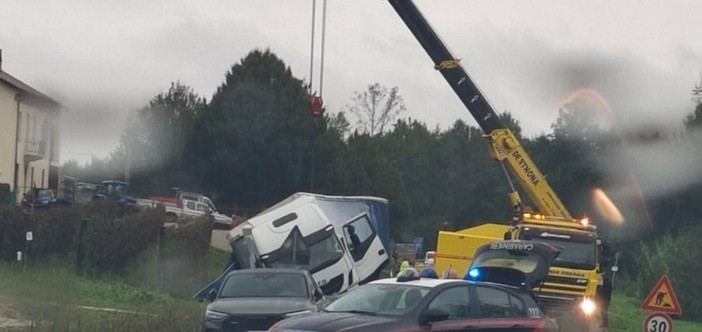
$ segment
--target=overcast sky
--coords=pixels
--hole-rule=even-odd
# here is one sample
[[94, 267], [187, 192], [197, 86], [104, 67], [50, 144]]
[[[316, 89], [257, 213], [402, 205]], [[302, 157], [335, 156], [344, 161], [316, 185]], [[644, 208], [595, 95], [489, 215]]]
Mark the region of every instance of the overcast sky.
[[[3, 0], [0, 9], [0, 46], [3, 50], [3, 70], [58, 100], [66, 107], [63, 119], [62, 161], [73, 158], [85, 162], [92, 156], [104, 157], [116, 147], [128, 113], [146, 105], [150, 98], [166, 90], [172, 81], [180, 80], [209, 100], [229, 68], [254, 48], [269, 48], [291, 67], [295, 76], [309, 81], [312, 0], [224, 0], [218, 1], [146, 0], [97, 1], [79, 0]], [[415, 0], [416, 3], [499, 112], [509, 109], [520, 122], [528, 136], [549, 132], [562, 102], [577, 89], [590, 88], [600, 93], [621, 125], [680, 125], [684, 116], [693, 110], [690, 91], [699, 80], [702, 67], [702, 25], [698, 16], [702, 13], [702, 0], [617, 0], [573, 1]], [[354, 91], [363, 90], [370, 82], [398, 88], [406, 103], [408, 116], [445, 129], [458, 119], [475, 123], [387, 1], [379, 0], [328, 0], [323, 97], [331, 113], [344, 109]], [[321, 14], [322, 0], [317, 0], [317, 10]], [[316, 65], [320, 64], [318, 39]], [[320, 82], [316, 72], [313, 83]]]

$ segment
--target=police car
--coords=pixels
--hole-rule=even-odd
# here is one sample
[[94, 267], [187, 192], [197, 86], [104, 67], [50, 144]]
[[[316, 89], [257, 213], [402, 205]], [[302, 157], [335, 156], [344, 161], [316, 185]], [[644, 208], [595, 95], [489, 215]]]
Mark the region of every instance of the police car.
[[501, 244], [487, 251], [489, 258], [481, 261], [481, 265], [471, 267], [464, 279], [448, 279], [420, 278], [418, 273], [411, 269], [404, 270], [397, 279], [382, 279], [357, 287], [324, 308], [323, 312], [292, 317], [275, 324], [269, 332], [336, 331], [470, 331], [479, 330], [502, 331], [558, 331], [557, 323], [544, 314], [529, 291], [535, 280], [535, 275], [500, 265], [511, 258], [522, 261], [531, 257], [531, 261], [540, 263], [538, 267], [520, 261], [521, 266], [528, 266], [530, 272], [542, 272], [543, 266], [548, 260], [541, 261], [541, 255], [555, 249], [541, 247], [542, 243], [527, 243], [521, 240], [518, 246], [510, 246], [505, 243], [517, 241], [501, 241]]

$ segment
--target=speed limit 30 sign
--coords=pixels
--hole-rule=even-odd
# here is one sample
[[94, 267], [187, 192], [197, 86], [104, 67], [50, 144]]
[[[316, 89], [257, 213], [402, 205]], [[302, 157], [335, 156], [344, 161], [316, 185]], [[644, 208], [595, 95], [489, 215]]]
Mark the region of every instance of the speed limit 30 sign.
[[648, 315], [645, 319], [643, 325], [643, 332], [673, 332], [673, 322], [671, 318], [667, 314], [659, 312], [653, 312]]

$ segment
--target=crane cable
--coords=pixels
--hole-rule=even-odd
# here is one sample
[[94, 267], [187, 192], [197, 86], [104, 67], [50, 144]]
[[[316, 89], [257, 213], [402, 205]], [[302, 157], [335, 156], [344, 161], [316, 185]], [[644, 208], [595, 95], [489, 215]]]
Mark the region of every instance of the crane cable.
[[311, 40], [310, 59], [310, 63], [309, 92], [310, 96], [312, 93], [313, 76], [314, 60], [314, 43], [315, 31], [316, 23], [315, 25], [316, 11], [316, 0], [312, 0], [312, 6], [311, 29]]
[[[310, 73], [309, 92], [311, 96], [313, 93], [314, 61], [315, 47], [316, 13], [316, 0], [312, 0], [312, 7], [311, 29], [310, 58]], [[322, 11], [322, 25], [321, 48], [320, 71], [319, 95], [320, 99], [322, 97], [323, 87], [325, 47], [326, 27], [327, 0], [323, 0]]]

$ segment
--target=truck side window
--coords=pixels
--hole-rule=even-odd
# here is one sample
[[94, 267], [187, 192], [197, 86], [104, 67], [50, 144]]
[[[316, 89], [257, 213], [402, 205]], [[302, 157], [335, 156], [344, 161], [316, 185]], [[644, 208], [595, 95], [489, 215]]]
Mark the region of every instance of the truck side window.
[[209, 208], [206, 204], [201, 203], [197, 203], [197, 205], [196, 206], [198, 211], [204, 212], [208, 213], [210, 209]]
[[189, 201], [186, 203], [186, 207], [191, 210], [195, 210], [196, 207], [194, 202], [193, 201]]
[[344, 226], [344, 234], [346, 241], [346, 243], [355, 261], [361, 260], [374, 238], [375, 232], [368, 219], [367, 215], [363, 215]]

